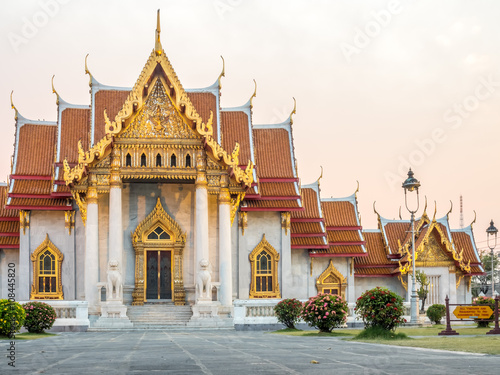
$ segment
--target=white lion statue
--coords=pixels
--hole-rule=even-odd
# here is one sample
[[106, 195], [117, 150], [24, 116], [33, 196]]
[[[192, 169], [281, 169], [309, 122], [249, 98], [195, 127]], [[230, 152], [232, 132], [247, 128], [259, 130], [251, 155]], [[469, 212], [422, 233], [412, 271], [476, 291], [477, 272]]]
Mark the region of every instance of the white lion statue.
[[113, 259], [108, 262], [107, 281], [107, 287], [106, 300], [122, 300], [122, 277], [120, 272], [119, 267], [118, 261]]
[[209, 269], [209, 263], [207, 259], [203, 259], [199, 262], [200, 267], [197, 278], [196, 291], [199, 299], [206, 300], [212, 300], [212, 290], [211, 275]]

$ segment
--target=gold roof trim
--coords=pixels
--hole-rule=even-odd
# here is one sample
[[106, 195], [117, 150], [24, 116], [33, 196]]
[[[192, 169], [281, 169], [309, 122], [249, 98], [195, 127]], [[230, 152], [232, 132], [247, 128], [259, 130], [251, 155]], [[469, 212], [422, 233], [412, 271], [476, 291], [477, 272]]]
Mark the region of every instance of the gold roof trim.
[[[170, 89], [173, 95], [167, 94], [175, 107], [182, 113], [187, 124], [193, 124], [199, 135], [205, 137], [206, 143], [209, 147], [213, 156], [217, 160], [223, 160], [226, 165], [232, 169], [232, 174], [236, 181], [250, 187], [253, 181], [253, 162], [249, 161], [246, 169], [242, 170], [239, 166], [238, 154], [233, 151], [231, 155], [213, 138], [213, 119], [214, 115], [212, 111], [205, 125], [179, 80], [170, 62], [163, 51], [159, 54], [157, 49], [160, 44], [155, 46], [127, 99], [113, 121], [109, 119], [106, 112], [104, 112], [106, 135], [88, 151], [83, 154], [83, 149], [79, 145], [79, 164], [71, 170], [67, 170], [66, 163], [64, 176], [67, 186], [74, 181], [79, 181], [83, 175], [84, 170], [86, 166], [102, 157], [107, 147], [112, 143], [113, 137], [121, 132], [127, 120], [131, 118], [143, 105], [147, 98], [143, 97], [143, 90], [158, 65], [162, 68], [170, 83]], [[239, 149], [239, 145], [235, 145], [235, 150]], [[159, 29], [157, 29], [159, 41]]]

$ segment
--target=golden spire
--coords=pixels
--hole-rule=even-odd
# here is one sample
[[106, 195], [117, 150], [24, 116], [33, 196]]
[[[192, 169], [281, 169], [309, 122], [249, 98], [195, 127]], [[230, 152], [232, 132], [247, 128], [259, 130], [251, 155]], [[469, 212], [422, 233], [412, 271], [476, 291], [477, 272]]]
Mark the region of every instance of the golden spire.
[[225, 77], [225, 62], [223, 57], [222, 55], [220, 56], [222, 60], [222, 70], [218, 78], [218, 84], [220, 88], [221, 86], [221, 78], [224, 77]]
[[11, 104], [11, 108], [15, 110], [15, 119], [17, 122], [18, 118], [18, 111], [13, 102], [13, 97], [12, 99], [13, 94], [13, 90], [12, 89], [10, 96]]
[[470, 225], [470, 226], [472, 230], [473, 225], [476, 221], [476, 212], [474, 209], [473, 213], [474, 211], [474, 218]]
[[54, 79], [55, 75], [54, 74], [51, 81], [52, 87], [52, 91], [55, 95], [56, 94], [57, 99], [56, 100], [56, 104], [59, 105], [60, 96], [59, 95], [56, 90], [54, 86]]
[[446, 215], [447, 216], [447, 220], [449, 220], [449, 216], [451, 212], [452, 214], [453, 204], [451, 200], [450, 201], [450, 209]]
[[254, 93], [252, 95], [250, 99], [250, 108], [253, 108], [253, 98], [256, 97], [257, 84], [255, 79], [253, 79], [255, 87], [254, 89]]
[[437, 204], [435, 199], [434, 203], [435, 201], [435, 208], [433, 216], [432, 222], [435, 222], [436, 220], [437, 208]]
[[401, 208], [402, 208], [400, 205], [399, 210], [399, 219], [402, 220]]
[[89, 55], [88, 53], [85, 57], [85, 74], [88, 74], [90, 78], [89, 79], [89, 87], [92, 87], [92, 75], [89, 70], [88, 67], [87, 63], [87, 59]]
[[290, 124], [294, 124], [293, 123], [292, 115], [296, 114], [296, 101], [294, 97], [293, 96], [294, 106], [294, 107], [291, 113], [290, 114], [289, 118]]
[[320, 181], [323, 177], [323, 168], [324, 167], [320, 166], [321, 170], [321, 173], [317, 181], [318, 185], [319, 188], [320, 185]]
[[160, 34], [161, 30], [160, 25], [160, 9], [158, 9], [157, 14], [157, 25], [155, 33], [155, 51], [157, 56], [160, 56], [162, 53], [162, 47], [160, 39]]

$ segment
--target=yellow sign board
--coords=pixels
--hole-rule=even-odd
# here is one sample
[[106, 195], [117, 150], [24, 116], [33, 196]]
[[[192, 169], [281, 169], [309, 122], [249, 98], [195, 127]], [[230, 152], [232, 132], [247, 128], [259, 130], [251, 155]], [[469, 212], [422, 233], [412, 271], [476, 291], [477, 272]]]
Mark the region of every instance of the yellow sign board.
[[454, 315], [459, 319], [489, 319], [492, 314], [493, 314], [493, 310], [488, 306], [457, 306], [453, 312]]

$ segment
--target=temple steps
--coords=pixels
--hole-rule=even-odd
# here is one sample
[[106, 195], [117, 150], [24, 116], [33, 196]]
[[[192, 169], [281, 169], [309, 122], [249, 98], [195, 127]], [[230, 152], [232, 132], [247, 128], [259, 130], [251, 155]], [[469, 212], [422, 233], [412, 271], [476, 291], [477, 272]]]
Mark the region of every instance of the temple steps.
[[161, 329], [184, 328], [192, 316], [192, 311], [190, 306], [177, 306], [170, 304], [154, 303], [156, 304], [146, 304], [142, 306], [129, 306], [127, 310], [127, 315], [133, 324], [135, 329]]

